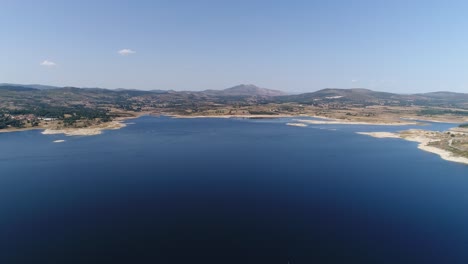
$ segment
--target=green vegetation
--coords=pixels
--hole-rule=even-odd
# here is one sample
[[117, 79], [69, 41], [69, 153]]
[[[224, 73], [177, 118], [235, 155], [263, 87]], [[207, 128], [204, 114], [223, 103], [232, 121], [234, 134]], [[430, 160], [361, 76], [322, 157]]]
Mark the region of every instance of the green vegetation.
[[98, 109], [87, 108], [82, 106], [66, 107], [57, 107], [42, 105], [35, 107], [16, 110], [3, 110], [12, 115], [27, 115], [31, 114], [38, 117], [47, 118], [54, 118], [63, 119], [67, 115], [71, 115], [75, 116], [79, 118], [89, 119], [102, 118], [107, 118], [107, 111], [102, 110]]
[[65, 126], [69, 126], [72, 125], [78, 121], [83, 119], [88, 120], [101, 119], [99, 120], [103, 122], [107, 122], [111, 121], [111, 118], [106, 111], [99, 109], [94, 109], [80, 107], [80, 108], [76, 109], [72, 109], [72, 111], [68, 112], [72, 114], [69, 114], [63, 115], [66, 116], [63, 120]]
[[[84, 127], [110, 121], [115, 117], [125, 117], [132, 116], [137, 112], [147, 111], [160, 114], [201, 115], [284, 115], [306, 114], [319, 115], [320, 111], [331, 116], [343, 116], [349, 118], [355, 118], [377, 117], [384, 114], [398, 115], [402, 113], [412, 115], [416, 114], [428, 116], [433, 115], [449, 115], [468, 116], [468, 110], [464, 111], [455, 109], [468, 109], [468, 94], [445, 93], [404, 95], [376, 92], [364, 89], [326, 89], [315, 92], [295, 95], [283, 95], [279, 91], [268, 90], [250, 85], [243, 85], [223, 90], [207, 90], [198, 92], [184, 91], [149, 91], [127, 90], [110, 90], [95, 88], [86, 89], [67, 87], [41, 90], [33, 88], [11, 85], [0, 85], [0, 129], [15, 127], [51, 126], [60, 127]], [[408, 109], [400, 110], [389, 110], [394, 106], [408, 106]], [[363, 111], [366, 106], [377, 106]], [[356, 112], [352, 109], [361, 109]]]
[[24, 127], [24, 123], [20, 120], [13, 119], [11, 116], [3, 114], [0, 114], [0, 129], [4, 129], [10, 127], [20, 128]]
[[431, 109], [425, 109], [418, 112], [419, 115], [453, 115], [464, 116], [468, 116], [468, 111], [455, 110], [443, 109], [435, 109], [429, 108]]
[[102, 122], [110, 122], [112, 119], [107, 110], [96, 108], [87, 108], [83, 106], [63, 107], [47, 106], [43, 104], [39, 104], [39, 106], [29, 108], [9, 110], [10, 109], [4, 109], [0, 110], [0, 129], [4, 129], [10, 127], [21, 128], [25, 126], [25, 122], [29, 124], [33, 127], [39, 125], [39, 120], [51, 119], [52, 120], [59, 120], [63, 121], [64, 126], [70, 126], [81, 120], [94, 120], [98, 119]]
[[460, 128], [468, 128], [468, 123], [464, 124], [459, 125]]

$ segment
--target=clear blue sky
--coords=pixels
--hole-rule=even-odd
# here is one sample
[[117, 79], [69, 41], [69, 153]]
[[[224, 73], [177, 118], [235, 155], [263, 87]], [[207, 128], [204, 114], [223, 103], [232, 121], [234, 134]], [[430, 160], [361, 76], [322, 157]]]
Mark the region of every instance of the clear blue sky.
[[[393, 92], [415, 92], [445, 90], [468, 92], [468, 1], [370, 0], [271, 1], [240, 0], [236, 1], [174, 0], [109, 1], [3, 0], [0, 6], [0, 82], [33, 83], [67, 86], [119, 88], [192, 90], [220, 89], [243, 83], [252, 83], [264, 87], [296, 92], [314, 91], [326, 87], [360, 87]], [[136, 52], [124, 55], [117, 53], [124, 49]]]

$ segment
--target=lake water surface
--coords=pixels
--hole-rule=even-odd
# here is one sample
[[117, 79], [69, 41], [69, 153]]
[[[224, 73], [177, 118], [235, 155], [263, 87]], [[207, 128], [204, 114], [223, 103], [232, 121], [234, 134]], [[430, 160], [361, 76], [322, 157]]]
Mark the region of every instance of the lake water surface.
[[[333, 125], [311, 125], [305, 128], [286, 126], [290, 119], [255, 120], [221, 119], [173, 119], [165, 117], [141, 117], [125, 128], [90, 137], [67, 137], [60, 135], [43, 135], [38, 131], [0, 134], [0, 263], [292, 263], [468, 263], [468, 166], [442, 160], [436, 155], [418, 150], [417, 143], [394, 139], [378, 139], [356, 134], [360, 131], [393, 131], [411, 128]], [[445, 130], [453, 125], [446, 124], [432, 124], [424, 129]], [[52, 143], [65, 138], [65, 143]]]

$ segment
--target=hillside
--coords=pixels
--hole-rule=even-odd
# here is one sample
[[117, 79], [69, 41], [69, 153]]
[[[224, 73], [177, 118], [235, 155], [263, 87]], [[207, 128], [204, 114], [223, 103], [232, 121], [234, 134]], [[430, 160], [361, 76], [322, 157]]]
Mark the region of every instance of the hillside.
[[61, 88], [61, 87], [45, 85], [33, 84], [27, 85], [19, 84], [1, 83], [0, 82], [0, 87], [4, 87], [8, 86], [13, 87], [18, 87], [19, 89], [24, 88], [29, 88], [41, 90], [56, 89]]
[[[207, 90], [199, 92], [187, 91], [165, 91], [161, 90], [145, 91], [129, 89], [119, 89], [115, 90], [96, 88], [83, 88], [69, 87], [45, 89], [37, 89], [29, 86], [7, 84], [0, 86], [0, 113], [8, 114], [13, 112], [24, 114], [55, 116], [62, 118], [66, 115], [74, 115], [75, 119], [94, 116], [93, 112], [100, 116], [118, 116], [128, 111], [133, 112], [147, 111], [151, 112], [184, 115], [208, 114], [212, 115], [255, 114], [271, 115], [307, 113], [316, 109], [346, 109], [350, 108], [363, 109], [368, 106], [395, 107], [419, 107], [418, 113], [425, 115], [458, 115], [467, 116], [464, 110], [468, 109], [468, 94], [444, 92], [408, 95], [374, 91], [366, 89], [325, 89], [314, 92], [295, 95], [286, 95], [281, 91], [262, 88], [252, 85], [240, 85], [222, 90]], [[374, 114], [366, 112], [366, 115]]]
[[282, 96], [287, 94], [281, 91], [263, 88], [250, 84], [242, 84], [233, 87], [222, 90], [206, 90], [202, 92], [208, 95], [219, 96], [248, 96], [267, 97]]
[[287, 95], [283, 91], [261, 88], [251, 84], [247, 85], [243, 84], [222, 90], [205, 90], [200, 92], [186, 91], [174, 91], [156, 90], [146, 91], [131, 89], [118, 89], [114, 90], [97, 88], [56, 87], [39, 85], [0, 84], [0, 108], [4, 107], [7, 101], [17, 107], [21, 104], [34, 104], [40, 102], [56, 105], [63, 105], [76, 103], [93, 105], [106, 104], [126, 104], [133, 100], [139, 101], [141, 106], [151, 102], [161, 104], [203, 104], [211, 102], [222, 103], [240, 103], [244, 102], [253, 103], [267, 102], [274, 103], [295, 103], [315, 105], [329, 104], [358, 105], [364, 106], [371, 105], [408, 106], [412, 105], [438, 107], [448, 107], [468, 109], [468, 94], [448, 92], [438, 92], [414, 94], [399, 94], [375, 91], [360, 88], [348, 89], [328, 88], [313, 92], [293, 95]]
[[414, 94], [399, 94], [384, 92], [379, 92], [366, 89], [357, 88], [353, 89], [347, 89], [327, 88], [315, 92], [286, 96], [275, 98], [276, 101], [281, 102], [295, 102], [305, 104], [349, 104], [365, 106], [374, 105], [407, 106], [415, 105], [420, 106], [445, 107], [464, 108], [468, 109], [468, 94], [445, 92]]
[[378, 92], [366, 89], [357, 88], [353, 89], [347, 89], [327, 88], [314, 92], [288, 96], [280, 98], [283, 101], [291, 101], [303, 103], [308, 103], [339, 102], [348, 103], [371, 104], [378, 104], [384, 102], [388, 102], [396, 100], [407, 100], [407, 98], [403, 98], [403, 96], [397, 94], [382, 92]]

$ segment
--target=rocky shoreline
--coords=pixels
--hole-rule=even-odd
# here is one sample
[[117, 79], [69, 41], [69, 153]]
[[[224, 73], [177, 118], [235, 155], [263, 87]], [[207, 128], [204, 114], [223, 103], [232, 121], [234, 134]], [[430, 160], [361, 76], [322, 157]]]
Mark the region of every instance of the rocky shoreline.
[[[439, 155], [443, 159], [448, 161], [460, 163], [468, 165], [468, 157], [458, 155], [453, 152], [433, 144], [435, 143], [439, 143], [444, 140], [443, 136], [451, 132], [438, 132], [422, 130], [414, 129], [395, 133], [387, 132], [357, 132], [358, 134], [365, 135], [377, 138], [393, 138], [402, 139], [419, 143], [418, 148], [425, 151]], [[466, 132], [456, 132], [464, 134]], [[451, 147], [451, 141], [449, 140], [450, 143], [448, 143]]]

